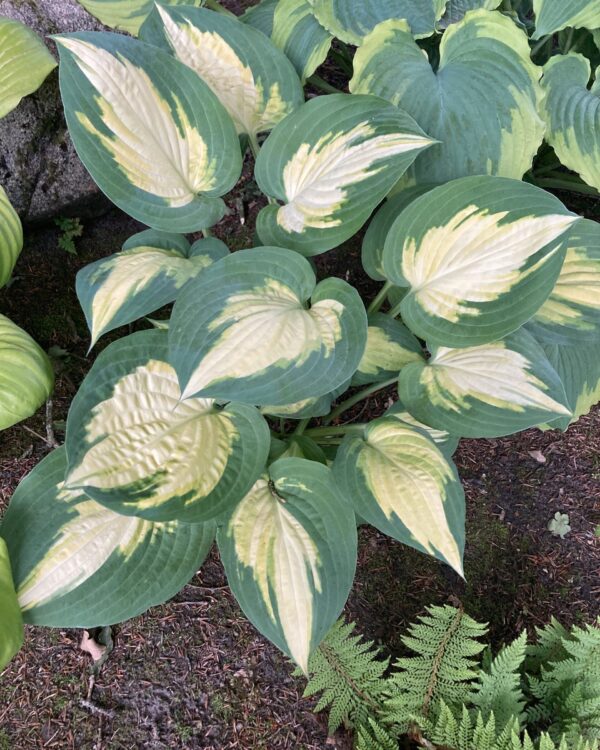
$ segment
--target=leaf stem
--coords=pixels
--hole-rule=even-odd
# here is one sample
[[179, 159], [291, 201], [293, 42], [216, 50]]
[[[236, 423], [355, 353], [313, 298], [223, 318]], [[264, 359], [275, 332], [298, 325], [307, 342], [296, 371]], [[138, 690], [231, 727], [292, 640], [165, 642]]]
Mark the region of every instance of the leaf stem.
[[344, 92], [328, 83], [319, 76], [313, 75], [308, 79], [308, 83], [326, 93], [333, 94], [339, 94]]
[[335, 419], [343, 413], [361, 401], [366, 399], [373, 394], [380, 390], [382, 390], [396, 383], [399, 378], [395, 377], [383, 382], [374, 384], [357, 393], [340, 404], [333, 410], [324, 422], [325, 425], [328, 425]]
[[226, 15], [236, 17], [235, 14], [230, 11], [222, 6], [220, 4], [217, 0], [205, 0], [204, 4], [206, 8], [217, 12]]
[[535, 184], [540, 187], [545, 188], [550, 188], [568, 191], [589, 196], [600, 197], [600, 193], [595, 188], [584, 183], [573, 180], [565, 179], [556, 179], [552, 177], [550, 178], [535, 179]]
[[293, 434], [299, 436], [303, 434], [311, 420], [311, 418], [303, 418], [298, 424]]
[[531, 57], [535, 56], [544, 46], [553, 35], [549, 34], [540, 39], [531, 49]]
[[371, 303], [367, 309], [367, 313], [373, 313], [378, 311], [385, 300], [388, 292], [392, 285], [390, 281], [386, 281], [385, 283]]
[[565, 42], [562, 48], [562, 54], [566, 54], [572, 49], [573, 43], [575, 30], [572, 26], [568, 31], [568, 33]]
[[390, 310], [387, 314], [388, 315], [393, 318], [395, 318], [400, 314], [401, 310], [401, 308], [402, 300], [399, 302], [393, 307]]
[[213, 234], [211, 229], [209, 228], [205, 228], [201, 230], [204, 237], [204, 238], [208, 238], [213, 237]]
[[359, 433], [363, 431], [366, 425], [361, 423], [362, 424], [358, 424], [339, 426], [326, 426], [311, 428], [305, 431], [304, 435], [316, 438], [331, 437], [348, 434], [349, 433]]

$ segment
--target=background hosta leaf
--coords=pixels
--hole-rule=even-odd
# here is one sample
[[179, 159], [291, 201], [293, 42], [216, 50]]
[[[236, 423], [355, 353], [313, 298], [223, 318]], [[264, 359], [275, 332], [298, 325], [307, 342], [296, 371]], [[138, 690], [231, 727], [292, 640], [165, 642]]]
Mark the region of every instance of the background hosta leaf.
[[419, 157], [407, 176], [418, 182], [440, 183], [469, 174], [491, 174], [520, 179], [529, 168], [542, 141], [544, 125], [538, 113], [541, 96], [539, 80], [542, 71], [531, 62], [527, 36], [508, 18], [497, 12], [480, 10], [472, 12], [445, 32], [439, 48], [440, 59], [437, 71], [433, 70], [426, 56], [414, 40], [405, 22], [394, 20], [379, 25], [367, 38], [354, 59], [354, 76], [349, 86], [353, 93], [374, 94], [387, 99], [410, 114], [429, 135], [441, 141]]
[[23, 642], [23, 621], [14, 586], [11, 570], [11, 566], [5, 541], [0, 536], [0, 672], [20, 648]]
[[374, 313], [369, 316], [366, 348], [357, 371], [352, 380], [352, 385], [358, 385], [383, 381], [395, 376], [409, 362], [419, 361], [423, 359], [423, 352], [420, 343], [414, 336], [402, 323], [382, 313]]
[[544, 111], [548, 127], [546, 138], [563, 164], [579, 174], [585, 182], [600, 190], [600, 87], [597, 79], [591, 90], [587, 89], [591, 73], [590, 63], [584, 56], [577, 53], [553, 56], [544, 69], [543, 86], [546, 92], [544, 103]]
[[270, 130], [287, 115], [303, 104], [304, 96], [300, 81], [291, 63], [285, 55], [261, 33], [233, 18], [200, 8], [169, 8], [158, 5], [141, 31], [141, 38], [164, 48], [197, 73], [219, 99], [233, 120], [238, 133], [253, 135]]
[[187, 524], [178, 522], [156, 523], [130, 516], [122, 516], [95, 502], [81, 492], [66, 490], [63, 483], [66, 467], [66, 454], [63, 446], [46, 457], [21, 483], [13, 495], [0, 529], [8, 544], [19, 600], [26, 622], [62, 627], [89, 627], [116, 623], [133, 617], [173, 596], [198, 570], [212, 545], [215, 533], [215, 523]]
[[378, 24], [388, 19], [406, 19], [415, 38], [430, 36], [435, 30], [436, 23], [440, 18], [445, 8], [445, 0], [310, 0], [316, 17], [324, 27], [341, 40], [359, 46], [367, 34]]
[[208, 520], [227, 510], [245, 494], [264, 468], [269, 448], [269, 434], [267, 424], [254, 407], [231, 403], [220, 410], [211, 399], [182, 399], [176, 373], [167, 362], [167, 331], [150, 330], [136, 333], [111, 344], [97, 359], [72, 403], [67, 424], [68, 488], [81, 490], [114, 511], [158, 521], [178, 520], [197, 523]]
[[23, 330], [6, 317], [0, 314], [0, 430], [7, 428], [33, 414], [50, 396], [54, 383], [54, 374], [50, 360], [34, 340]]
[[446, 7], [444, 14], [441, 19], [439, 25], [442, 28], [446, 28], [451, 24], [455, 23], [463, 19], [466, 13], [472, 10], [481, 9], [493, 10], [497, 8], [501, 5], [502, 0], [447, 0]]
[[350, 379], [343, 383], [331, 392], [323, 396], [309, 398], [295, 403], [283, 405], [261, 405], [261, 412], [268, 415], [286, 418], [302, 419], [310, 417], [315, 417], [324, 416], [330, 413], [332, 403], [342, 394], [346, 392], [350, 386]]
[[185, 283], [199, 274], [212, 263], [228, 254], [229, 250], [220, 240], [213, 238], [199, 240], [192, 247], [182, 235], [171, 235], [150, 231], [139, 234], [127, 241], [126, 248], [121, 252], [99, 260], [85, 267], [77, 274], [76, 287], [79, 300], [85, 314], [92, 340], [91, 346], [105, 333], [151, 313], [174, 300]]
[[331, 471], [320, 463], [298, 458], [285, 458], [269, 466], [269, 474], [260, 478], [218, 532], [218, 545], [231, 588], [246, 615], [255, 626], [307, 672], [309, 653], [319, 644], [340, 613], [346, 601], [354, 576], [356, 561], [356, 524], [352, 508], [338, 493]]
[[450, 434], [446, 431], [433, 428], [421, 422], [408, 412], [400, 400], [398, 400], [385, 412], [384, 417], [396, 419], [424, 433], [433, 440], [438, 448], [446, 457], [450, 458], [453, 454], [458, 446], [459, 438]]
[[527, 325], [537, 338], [544, 342], [571, 345], [578, 343], [600, 343], [600, 223], [583, 219], [571, 231], [568, 238], [566, 257], [556, 284], [550, 296]]
[[263, 243], [288, 247], [309, 255], [319, 254], [342, 243], [356, 232], [420, 152], [433, 143], [411, 118], [377, 98], [340, 94], [318, 97], [309, 101], [277, 126], [266, 141], [257, 159], [255, 176], [262, 191], [284, 202], [284, 206], [268, 206], [260, 212], [257, 222], [257, 231]]
[[33, 31], [21, 22], [8, 18], [0, 16], [0, 118], [5, 116], [17, 106], [23, 97], [36, 91], [48, 75], [56, 66], [56, 62], [46, 47]]
[[232, 188], [241, 173], [241, 150], [233, 122], [211, 90], [194, 72], [162, 50], [124, 36], [107, 33], [80, 33], [57, 38], [61, 55], [60, 78], [62, 96], [69, 130], [80, 158], [102, 190], [124, 211], [155, 229], [178, 232], [194, 231], [215, 224], [225, 213], [225, 205], [219, 197]]
[[221, 399], [231, 399], [252, 404], [286, 405], [327, 394], [349, 379], [356, 370], [365, 348], [367, 328], [366, 313], [357, 291], [340, 279], [330, 278], [315, 286], [315, 276], [309, 262], [301, 256], [281, 248], [268, 247], [241, 251], [224, 258], [186, 286], [175, 304], [169, 329], [170, 361], [178, 373], [184, 397], [198, 395]]
[[519, 181], [487, 176], [462, 178], [435, 189], [408, 205], [387, 235], [383, 257], [384, 273], [394, 285], [411, 287], [401, 303], [402, 318], [413, 332], [432, 343], [455, 347], [471, 346], [497, 340], [520, 327], [539, 309], [551, 292], [559, 275], [566, 250], [565, 232], [580, 218], [571, 213], [552, 195], [536, 187]]
[[347, 435], [338, 452], [333, 468], [336, 479], [347, 498], [353, 502], [357, 515], [388, 535], [448, 563], [461, 575], [465, 533], [465, 507], [464, 494], [455, 467], [426, 435], [401, 421], [390, 417], [373, 421], [366, 428], [363, 436]]
[[532, 39], [538, 39], [544, 36], [568, 27], [585, 27], [592, 29], [600, 27], [600, 7], [597, 0], [533, 0], [536, 26]]
[[427, 364], [411, 363], [401, 370], [399, 382], [399, 395], [406, 408], [419, 421], [460, 437], [497, 437], [523, 430], [543, 422], [571, 415], [563, 385], [540, 346], [526, 330], [520, 330], [502, 340], [484, 345], [460, 349], [439, 348], [433, 350], [432, 357]]
[[10, 280], [16, 261], [20, 254], [23, 246], [23, 234], [21, 222], [16, 212], [12, 206], [4, 189], [0, 185], [0, 289]]
[[[126, 31], [136, 36], [142, 24], [156, 5], [154, 0], [77, 0], [81, 5], [105, 25], [119, 30]], [[203, 0], [160, 0], [163, 5], [175, 5], [198, 6], [203, 4]]]

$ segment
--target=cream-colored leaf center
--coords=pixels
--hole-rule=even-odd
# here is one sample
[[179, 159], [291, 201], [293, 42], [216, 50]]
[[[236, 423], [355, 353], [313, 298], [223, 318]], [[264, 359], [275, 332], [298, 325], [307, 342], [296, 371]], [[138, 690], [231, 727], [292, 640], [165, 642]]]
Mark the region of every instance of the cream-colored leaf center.
[[399, 371], [410, 362], [422, 360], [420, 354], [404, 347], [399, 343], [391, 338], [385, 330], [377, 326], [369, 326], [368, 331], [366, 349], [358, 368], [359, 372], [368, 375], [376, 375], [381, 371]]

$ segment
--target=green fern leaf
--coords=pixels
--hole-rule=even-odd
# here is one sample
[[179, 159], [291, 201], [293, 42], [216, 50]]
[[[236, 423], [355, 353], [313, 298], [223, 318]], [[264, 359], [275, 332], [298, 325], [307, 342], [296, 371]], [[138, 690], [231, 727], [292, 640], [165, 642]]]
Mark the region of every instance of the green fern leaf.
[[398, 750], [398, 741], [382, 727], [370, 718], [368, 725], [359, 726], [356, 744], [355, 745], [355, 750]]

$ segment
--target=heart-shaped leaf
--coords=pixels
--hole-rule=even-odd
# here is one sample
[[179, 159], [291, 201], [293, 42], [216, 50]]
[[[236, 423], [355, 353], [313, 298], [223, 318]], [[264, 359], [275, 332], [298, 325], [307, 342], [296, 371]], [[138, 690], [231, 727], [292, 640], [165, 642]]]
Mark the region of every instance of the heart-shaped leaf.
[[[102, 22], [105, 26], [127, 32], [133, 35], [137, 35], [141, 26], [155, 6], [155, 0], [77, 0], [86, 10]], [[203, 0], [161, 0], [161, 5], [175, 5], [198, 6], [203, 4]]]
[[541, 189], [519, 181], [487, 176], [461, 178], [430, 191], [413, 202], [404, 210], [387, 235], [383, 257], [384, 273], [394, 285], [411, 287], [401, 303], [402, 318], [413, 332], [432, 343], [452, 347], [472, 346], [494, 341], [519, 328], [537, 311], [549, 296], [559, 275], [566, 251], [566, 232], [580, 218], [567, 210], [558, 199]]
[[290, 61], [276, 46], [264, 38], [263, 34], [233, 18], [200, 8], [171, 8], [157, 5], [140, 32], [140, 38], [165, 49], [198, 74], [220, 100], [234, 122], [238, 133], [254, 137], [259, 133], [271, 130], [274, 126], [303, 103], [304, 97], [300, 81]]
[[331, 471], [320, 463], [297, 458], [284, 458], [270, 465], [269, 474], [260, 478], [218, 532], [218, 545], [230, 586], [245, 614], [256, 627], [307, 672], [309, 655], [318, 645], [341, 612], [351, 587], [356, 565], [356, 524], [353, 509], [338, 493]]
[[458, 446], [459, 438], [450, 434], [446, 431], [433, 428], [421, 422], [408, 412], [400, 400], [397, 400], [384, 414], [384, 418], [394, 418], [415, 429], [422, 432], [432, 439], [441, 452], [448, 458], [451, 458]]
[[185, 287], [174, 306], [169, 332], [170, 360], [178, 374], [184, 397], [201, 396], [222, 399], [235, 399], [244, 403], [286, 405], [327, 394], [349, 379], [355, 372], [365, 349], [368, 319], [357, 291], [340, 279], [330, 278], [316, 285], [315, 275], [308, 261], [300, 255], [281, 248], [256, 248], [235, 253], [218, 262]]
[[79, 489], [116, 512], [158, 521], [178, 520], [195, 523], [207, 521], [226, 511], [245, 494], [264, 468], [269, 448], [268, 426], [255, 408], [240, 404], [230, 404], [221, 409], [212, 400], [196, 398], [183, 400], [175, 371], [167, 362], [167, 331], [151, 330], [139, 332], [115, 342], [101, 353], [83, 383], [72, 404], [67, 421], [68, 489]]
[[494, 11], [478, 10], [470, 13], [461, 21], [451, 26], [441, 38], [439, 67], [434, 71], [427, 57], [413, 39], [406, 22], [394, 20], [379, 25], [367, 38], [354, 58], [354, 76], [349, 86], [353, 93], [378, 95], [408, 112], [429, 135], [440, 142], [419, 157], [407, 176], [418, 183], [443, 183], [462, 176], [477, 174], [490, 174], [520, 179], [529, 168], [543, 138], [544, 125], [538, 113], [542, 94], [539, 80], [542, 71], [531, 62], [527, 35], [508, 18]]
[[4, 539], [0, 536], [0, 672], [21, 647], [23, 640], [23, 623], [22, 616], [18, 602], [11, 571], [11, 565], [8, 554], [8, 550]]
[[233, 188], [241, 172], [241, 150], [233, 122], [211, 90], [194, 72], [161, 49], [112, 33], [79, 33], [57, 38], [61, 57], [60, 76], [61, 90], [69, 131], [80, 158], [94, 179], [111, 200], [133, 217], [156, 229], [177, 232], [195, 231], [215, 224], [225, 213], [225, 205], [219, 197]]
[[12, 206], [4, 189], [0, 185], [0, 289], [10, 280], [16, 261], [20, 254], [23, 246], [23, 232], [21, 223], [18, 215]]
[[473, 10], [480, 9], [494, 10], [501, 4], [502, 0], [447, 0], [445, 11], [440, 21], [439, 26], [444, 29], [454, 23], [461, 21], [467, 13]]
[[423, 360], [423, 352], [420, 343], [414, 336], [402, 323], [382, 313], [374, 313], [369, 316], [366, 348], [357, 371], [352, 380], [352, 385], [381, 382], [394, 377], [408, 363]]
[[47, 456], [21, 483], [13, 495], [0, 529], [8, 544], [19, 601], [26, 622], [61, 627], [90, 627], [120, 622], [131, 618], [172, 597], [198, 570], [212, 546], [215, 533], [215, 523], [187, 524], [178, 522], [156, 523], [131, 516], [123, 516], [100, 505], [82, 493], [65, 489], [66, 454], [63, 446]]
[[595, 29], [600, 27], [600, 9], [597, 0], [559, 0], [533, 0], [533, 8], [535, 15], [535, 30], [532, 38], [537, 39], [568, 27]]

